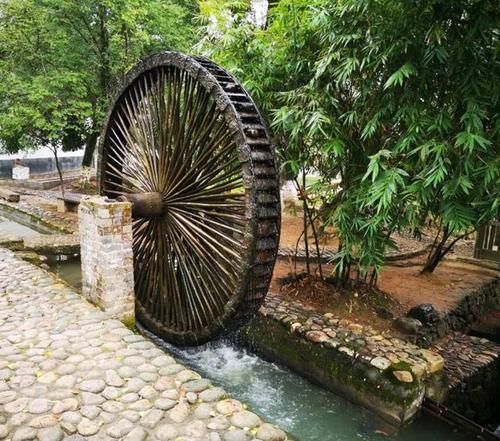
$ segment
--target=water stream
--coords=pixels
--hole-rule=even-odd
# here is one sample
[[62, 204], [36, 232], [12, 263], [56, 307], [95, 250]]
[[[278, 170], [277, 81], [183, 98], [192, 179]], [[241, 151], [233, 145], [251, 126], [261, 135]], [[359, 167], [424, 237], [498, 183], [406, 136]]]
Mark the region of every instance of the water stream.
[[383, 440], [402, 441], [464, 441], [472, 439], [470, 435], [457, 432], [451, 427], [432, 418], [423, 416], [410, 426], [401, 432], [397, 433], [367, 410], [353, 404], [334, 394], [314, 385], [285, 368], [266, 361], [255, 355], [233, 345], [226, 341], [218, 341], [199, 347], [181, 349], [163, 342], [162, 346], [179, 360], [226, 390], [234, 397], [248, 404], [249, 408], [268, 421], [280, 426], [296, 439], [302, 441], [379, 441]]
[[38, 236], [40, 233], [29, 227], [16, 222], [9, 219], [0, 215], [0, 232], [2, 235], [9, 236], [9, 235], [23, 237], [31, 237]]

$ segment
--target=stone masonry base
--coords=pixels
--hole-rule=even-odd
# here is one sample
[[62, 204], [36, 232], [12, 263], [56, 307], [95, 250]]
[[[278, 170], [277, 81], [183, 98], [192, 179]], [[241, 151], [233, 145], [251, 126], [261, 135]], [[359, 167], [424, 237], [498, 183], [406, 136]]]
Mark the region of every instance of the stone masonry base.
[[133, 267], [132, 234], [131, 203], [111, 201], [103, 197], [91, 197], [82, 200], [79, 207], [82, 277], [82, 293], [84, 297], [114, 317], [127, 323], [134, 322], [134, 290]]

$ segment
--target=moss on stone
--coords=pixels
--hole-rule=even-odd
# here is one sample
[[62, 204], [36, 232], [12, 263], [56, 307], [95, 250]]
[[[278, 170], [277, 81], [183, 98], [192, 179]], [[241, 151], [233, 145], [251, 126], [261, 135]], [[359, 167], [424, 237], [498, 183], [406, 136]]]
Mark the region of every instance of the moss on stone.
[[276, 320], [260, 317], [255, 319], [241, 331], [242, 340], [256, 351], [268, 358], [280, 362], [313, 381], [331, 390], [338, 392], [354, 401], [361, 402], [385, 417], [394, 421], [399, 419], [399, 423], [405, 422], [407, 413], [414, 414], [415, 404], [423, 393], [424, 385], [418, 381], [410, 383], [400, 383], [392, 374], [393, 370], [410, 370], [410, 365], [403, 362], [394, 364], [392, 368], [382, 372], [375, 370], [368, 364], [335, 349], [326, 347], [320, 344], [312, 343], [298, 335], [292, 334]]
[[136, 326], [135, 315], [136, 314], [130, 313], [121, 319], [121, 322], [130, 330], [135, 333], [138, 333]]

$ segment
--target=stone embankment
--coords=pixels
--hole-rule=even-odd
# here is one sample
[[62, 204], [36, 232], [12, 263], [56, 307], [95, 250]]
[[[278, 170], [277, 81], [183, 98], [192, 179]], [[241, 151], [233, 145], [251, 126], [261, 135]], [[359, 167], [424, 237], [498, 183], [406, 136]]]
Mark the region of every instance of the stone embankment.
[[331, 314], [321, 315], [306, 309], [297, 304], [291, 304], [283, 300], [279, 296], [270, 295], [261, 309], [257, 318], [241, 332], [240, 338], [255, 350], [272, 359], [281, 362], [294, 370], [332, 390], [343, 394], [352, 400], [368, 407], [390, 421], [398, 424], [410, 421], [418, 411], [424, 396], [427, 384], [436, 379], [442, 371], [444, 364], [443, 357], [434, 351], [422, 348], [387, 334], [382, 334], [369, 327], [336, 318]]
[[0, 438], [17, 441], [37, 439], [41, 441], [79, 440], [100, 441], [112, 440], [141, 441], [147, 440], [220, 441], [282, 441], [287, 439], [285, 433], [276, 427], [266, 423], [257, 415], [247, 410], [243, 404], [231, 398], [219, 387], [215, 387], [195, 372], [186, 368], [142, 336], [135, 334], [121, 323], [93, 306], [49, 273], [16, 258], [12, 252], [0, 248]]
[[432, 349], [441, 355], [445, 359], [444, 375], [439, 383], [428, 389], [427, 394], [429, 398], [452, 409], [470, 419], [481, 424], [485, 425], [492, 421], [498, 421], [498, 411], [500, 407], [500, 345], [486, 339], [457, 333], [453, 333], [437, 342]]
[[411, 337], [418, 344], [424, 346], [429, 346], [438, 339], [455, 332], [467, 332], [471, 325], [479, 319], [484, 313], [492, 308], [500, 306], [500, 277], [498, 277], [484, 284], [473, 291], [467, 294], [459, 304], [451, 310], [431, 323], [424, 323], [416, 335]]
[[32, 204], [24, 201], [22, 197], [20, 203], [13, 203], [4, 201], [0, 202], [0, 209], [8, 214], [14, 220], [18, 219], [21, 223], [25, 224], [28, 223], [39, 228], [46, 228], [48, 232], [54, 232], [66, 234], [71, 234], [78, 231], [78, 222], [74, 219], [70, 219], [66, 216], [58, 212], [45, 209], [41, 206]]

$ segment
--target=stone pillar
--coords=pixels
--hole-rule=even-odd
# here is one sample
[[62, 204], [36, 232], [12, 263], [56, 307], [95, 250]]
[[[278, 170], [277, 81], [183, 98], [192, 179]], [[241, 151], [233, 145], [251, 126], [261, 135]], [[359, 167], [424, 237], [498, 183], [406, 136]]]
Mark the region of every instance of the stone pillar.
[[130, 202], [119, 202], [110, 200], [104, 197], [95, 196], [82, 199], [79, 206], [79, 221], [81, 252], [82, 280], [82, 293], [85, 298], [116, 318], [127, 323], [134, 323], [134, 291], [131, 206]]

